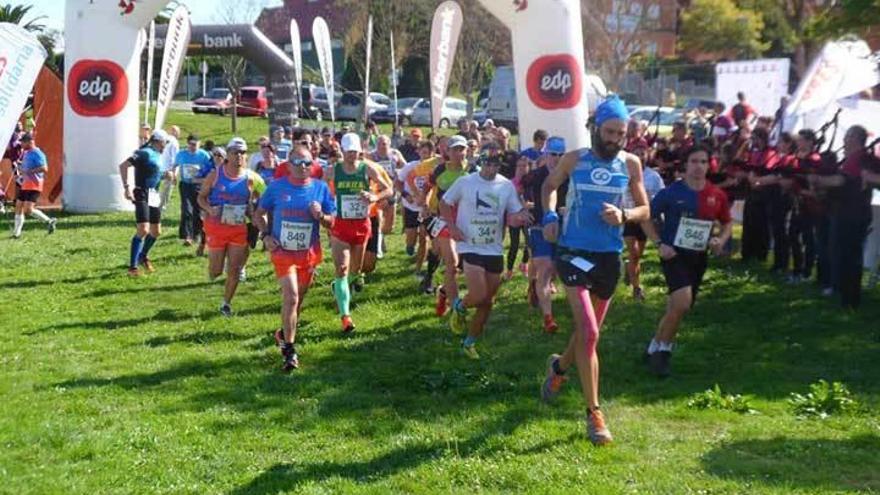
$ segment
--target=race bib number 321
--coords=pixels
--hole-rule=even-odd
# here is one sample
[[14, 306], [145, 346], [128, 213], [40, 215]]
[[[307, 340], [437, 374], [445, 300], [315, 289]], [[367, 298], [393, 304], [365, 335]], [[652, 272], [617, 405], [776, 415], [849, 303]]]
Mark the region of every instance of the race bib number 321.
[[341, 195], [341, 211], [343, 219], [360, 219], [367, 218], [368, 209], [366, 204], [360, 195]]

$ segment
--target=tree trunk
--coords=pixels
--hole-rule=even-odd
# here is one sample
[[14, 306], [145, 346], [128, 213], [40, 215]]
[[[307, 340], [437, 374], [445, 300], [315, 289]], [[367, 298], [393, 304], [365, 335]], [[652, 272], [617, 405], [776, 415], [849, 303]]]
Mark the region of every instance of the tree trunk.
[[238, 114], [237, 115], [238, 102], [237, 98], [234, 98], [233, 101], [231, 117], [231, 130], [233, 134], [237, 134]]

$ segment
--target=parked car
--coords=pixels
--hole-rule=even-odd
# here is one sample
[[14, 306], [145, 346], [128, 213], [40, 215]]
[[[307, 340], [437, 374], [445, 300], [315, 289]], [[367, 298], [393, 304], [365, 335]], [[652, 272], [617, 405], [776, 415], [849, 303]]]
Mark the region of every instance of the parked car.
[[[397, 106], [397, 119], [400, 125], [407, 126], [411, 125], [411, 118], [416, 106], [420, 104], [425, 99], [416, 97], [410, 97], [406, 98], [399, 98]], [[395, 123], [394, 105], [393, 100], [387, 109], [376, 110], [371, 117], [376, 123]]]
[[[467, 116], [467, 103], [462, 99], [447, 97], [443, 103], [439, 123], [440, 128], [446, 128], [457, 125], [458, 121]], [[413, 112], [411, 120], [413, 125], [428, 126], [432, 126], [431, 100], [425, 99], [417, 106]]]
[[683, 108], [685, 112], [696, 109], [701, 107], [710, 110], [714, 109], [716, 102], [717, 101], [709, 99], [703, 98], [689, 98], [686, 102]]
[[193, 101], [192, 106], [193, 113], [216, 113], [220, 115], [226, 114], [232, 102], [232, 98], [230, 90], [226, 88], [213, 88], [206, 95]]
[[[336, 108], [335, 116], [337, 120], [357, 120], [360, 116], [363, 92], [359, 91], [351, 91], [343, 94]], [[389, 97], [381, 93], [371, 92], [367, 101], [367, 113], [369, 117], [378, 110], [386, 109], [392, 103]]]
[[630, 113], [631, 119], [642, 120], [649, 122], [649, 127], [648, 132], [652, 134], [656, 133], [661, 137], [668, 137], [672, 132], [672, 125], [683, 118], [679, 110], [673, 107], [640, 106], [636, 106]]
[[238, 105], [238, 115], [245, 116], [254, 116], [265, 117], [268, 113], [268, 100], [266, 96], [266, 88], [262, 86], [249, 86], [247, 87], [242, 87], [240, 91]]

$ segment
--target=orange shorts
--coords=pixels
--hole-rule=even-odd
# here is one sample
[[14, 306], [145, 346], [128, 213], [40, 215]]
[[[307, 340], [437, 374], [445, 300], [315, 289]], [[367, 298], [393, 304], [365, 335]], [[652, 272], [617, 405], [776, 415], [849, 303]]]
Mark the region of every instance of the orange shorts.
[[239, 247], [246, 247], [248, 243], [247, 235], [248, 233], [246, 225], [228, 225], [217, 222], [209, 221], [205, 221], [204, 227], [206, 238], [206, 244], [209, 250], [218, 250], [225, 249], [230, 246]]
[[331, 229], [331, 236], [343, 242], [353, 246], [366, 244], [372, 234], [370, 218], [360, 219], [344, 219], [336, 218]]
[[314, 274], [315, 267], [321, 263], [321, 255], [319, 251], [317, 260], [309, 256], [297, 255], [279, 249], [269, 254], [270, 258], [275, 270], [276, 277], [281, 278], [286, 277], [295, 272], [299, 289], [308, 288], [311, 284], [312, 278]]

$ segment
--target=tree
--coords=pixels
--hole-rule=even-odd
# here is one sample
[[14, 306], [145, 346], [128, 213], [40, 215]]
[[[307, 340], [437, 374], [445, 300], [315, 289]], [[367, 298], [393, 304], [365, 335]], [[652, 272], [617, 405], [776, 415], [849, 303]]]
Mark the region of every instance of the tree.
[[810, 32], [811, 19], [824, 9], [825, 0], [738, 0], [738, 7], [761, 13], [764, 25], [760, 39], [768, 45], [768, 51], [765, 55], [783, 57], [792, 57], [795, 71], [799, 75], [803, 75], [807, 68], [809, 60], [817, 47], [819, 39], [815, 34]]
[[840, 0], [829, 5], [811, 19], [807, 28], [808, 32], [816, 38], [827, 38], [838, 37], [850, 33], [865, 34], [869, 32], [876, 34], [880, 26], [877, 15], [880, 10], [880, 0]]
[[489, 83], [494, 72], [493, 59], [499, 49], [510, 51], [510, 35], [500, 22], [498, 21], [475, 0], [466, 0], [461, 2], [462, 8], [465, 13], [458, 45], [458, 52], [455, 58], [451, 81], [464, 96], [467, 102], [468, 118], [472, 118], [475, 104], [474, 94]]
[[584, 41], [587, 64], [596, 70], [610, 87], [617, 87], [623, 76], [635, 60], [636, 56], [641, 54], [647, 49], [643, 37], [645, 32], [654, 28], [646, 3], [640, 0], [581, 0], [581, 13], [584, 32], [589, 34]]
[[[238, 108], [240, 91], [245, 81], [247, 62], [241, 55], [225, 55], [217, 57], [224, 74], [224, 82], [232, 95], [231, 130], [233, 134], [237, 134], [238, 118]], [[221, 22], [230, 25], [248, 23], [252, 22], [260, 8], [255, 0], [248, 0], [244, 2], [236, 0], [226, 0], [218, 16]]]
[[44, 16], [37, 16], [27, 20], [33, 5], [20, 5], [6, 4], [0, 6], [0, 22], [15, 24], [36, 35], [38, 40], [43, 46], [47, 53], [47, 63], [51, 65], [57, 69], [56, 63], [55, 50], [60, 33], [56, 30], [50, 30], [41, 22], [48, 17]]
[[681, 30], [679, 42], [682, 48], [687, 51], [694, 51], [714, 55], [718, 58], [754, 58], [763, 54], [770, 46], [760, 38], [764, 25], [762, 13], [740, 8], [731, 0], [694, 0], [689, 7], [681, 13]]

